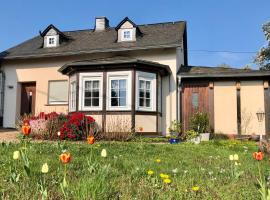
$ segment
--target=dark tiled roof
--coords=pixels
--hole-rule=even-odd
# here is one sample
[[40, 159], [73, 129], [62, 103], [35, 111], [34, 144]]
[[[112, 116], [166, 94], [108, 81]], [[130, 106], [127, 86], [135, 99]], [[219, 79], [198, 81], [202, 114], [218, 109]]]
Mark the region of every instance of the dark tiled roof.
[[270, 75], [270, 71], [266, 71], [249, 69], [230, 68], [220, 67], [213, 67], [195, 66], [181, 66], [177, 74], [183, 78], [205, 78], [214, 77], [212, 78], [219, 77], [247, 77], [264, 76], [268, 76]]
[[117, 42], [117, 31], [113, 28], [109, 28], [104, 31], [96, 32], [92, 30], [70, 31], [63, 32], [70, 40], [67, 42], [62, 43], [59, 47], [51, 48], [42, 48], [43, 42], [43, 38], [40, 36], [35, 37], [12, 48], [5, 51], [0, 54], [0, 58], [7, 59], [22, 58], [41, 57], [45, 57], [63, 55], [69, 55], [87, 53], [104, 52], [119, 51], [141, 49], [146, 49], [166, 47], [170, 47], [181, 46], [182, 38], [184, 33], [185, 27], [185, 22], [180, 21], [178, 22], [173, 22], [156, 24], [144, 25], [140, 25], [138, 26], [143, 35], [144, 36], [138, 36], [136, 42]]

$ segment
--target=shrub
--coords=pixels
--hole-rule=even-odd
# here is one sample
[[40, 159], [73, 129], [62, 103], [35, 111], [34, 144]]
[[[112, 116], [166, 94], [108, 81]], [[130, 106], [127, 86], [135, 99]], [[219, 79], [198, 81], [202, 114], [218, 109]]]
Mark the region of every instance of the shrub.
[[60, 138], [63, 139], [77, 140], [86, 139], [87, 137], [90, 133], [95, 134], [97, 131], [95, 124], [95, 120], [90, 116], [86, 116], [85, 114], [78, 112], [70, 114], [69, 114], [66, 121], [60, 129]]
[[190, 140], [199, 136], [199, 133], [193, 130], [189, 130], [187, 131], [186, 131], [185, 135], [185, 139], [188, 140]]
[[198, 113], [194, 114], [190, 120], [190, 129], [195, 131], [199, 133], [205, 133], [209, 131], [209, 121], [208, 114], [203, 112], [196, 112]]

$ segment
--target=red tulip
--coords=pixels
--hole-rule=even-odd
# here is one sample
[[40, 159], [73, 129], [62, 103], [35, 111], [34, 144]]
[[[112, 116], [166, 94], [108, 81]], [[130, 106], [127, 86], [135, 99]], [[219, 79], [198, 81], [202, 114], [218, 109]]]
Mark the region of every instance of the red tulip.
[[264, 154], [261, 152], [254, 152], [253, 154], [253, 158], [257, 160], [258, 161], [264, 160], [263, 159]]

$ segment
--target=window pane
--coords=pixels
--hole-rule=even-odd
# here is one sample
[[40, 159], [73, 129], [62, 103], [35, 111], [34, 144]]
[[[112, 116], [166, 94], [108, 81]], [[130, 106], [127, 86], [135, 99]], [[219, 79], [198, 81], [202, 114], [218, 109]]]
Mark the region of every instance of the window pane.
[[99, 89], [99, 81], [93, 81], [93, 88], [95, 89]]
[[139, 93], [139, 97], [142, 98], [145, 96], [144, 90], [140, 90]]
[[99, 98], [92, 98], [92, 106], [99, 106]]
[[148, 89], [150, 89], [150, 84], [151, 86], [150, 81], [146, 81], [146, 89], [150, 90]]
[[92, 85], [92, 81], [85, 81], [85, 90], [91, 91], [90, 90]]
[[87, 99], [84, 99], [84, 106], [91, 106], [91, 100], [92, 102], [91, 98]]
[[118, 106], [118, 98], [111, 98], [111, 106]]
[[197, 108], [199, 103], [199, 98], [198, 93], [192, 93], [192, 106], [193, 108]]
[[111, 80], [111, 88], [118, 88], [118, 80]]
[[150, 107], [150, 99], [146, 99], [146, 107]]
[[64, 103], [68, 101], [68, 81], [49, 81], [49, 103]]
[[126, 89], [126, 80], [119, 80], [120, 89]]
[[139, 98], [139, 106], [144, 106], [144, 99], [143, 98]]
[[119, 97], [123, 97], [126, 98], [126, 91], [124, 90], [120, 90], [119, 93]]
[[139, 87], [140, 89], [144, 89], [145, 81], [141, 80], [139, 82]]
[[91, 95], [92, 97], [91, 92], [86, 91], [85, 93], [85, 97], [91, 97]]
[[111, 91], [111, 97], [118, 97], [118, 93], [117, 90], [113, 89]]
[[124, 97], [125, 98], [120, 98], [119, 105], [120, 106], [126, 106], [126, 98]]
[[146, 91], [146, 98], [150, 98], [150, 91]]
[[92, 95], [94, 97], [99, 97], [99, 90], [93, 90]]

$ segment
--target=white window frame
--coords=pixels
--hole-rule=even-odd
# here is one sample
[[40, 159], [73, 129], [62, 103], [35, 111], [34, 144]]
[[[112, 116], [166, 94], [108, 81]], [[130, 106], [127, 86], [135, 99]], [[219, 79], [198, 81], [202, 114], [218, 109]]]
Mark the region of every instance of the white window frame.
[[[156, 111], [156, 90], [157, 92], [156, 83], [156, 78], [157, 78], [155, 73], [151, 73], [139, 71], [137, 71], [136, 74], [136, 110], [141, 111]], [[140, 80], [149, 81], [150, 81], [151, 84], [150, 89], [150, 107], [140, 106], [139, 103], [139, 82]]]
[[[72, 112], [76, 111], [76, 107], [77, 105], [76, 101], [77, 95], [76, 96], [77, 92], [77, 84], [76, 75], [74, 75], [70, 77], [69, 84], [69, 111]], [[72, 89], [72, 84], [75, 84], [74, 93], [75, 91], [75, 99], [73, 100], [72, 91], [73, 87]], [[74, 101], [75, 102], [73, 107], [72, 103]]]
[[[107, 75], [107, 110], [131, 110], [131, 75], [131, 71], [120, 71], [118, 72], [108, 72]], [[126, 81], [126, 106], [111, 106], [111, 80], [122, 80], [125, 79]]]
[[[121, 41], [132, 41], [133, 39], [133, 29], [123, 29], [121, 32]], [[124, 36], [125, 34], [123, 33], [128, 32], [126, 31], [130, 32], [130, 38], [125, 38]]]
[[[47, 47], [56, 47], [57, 45], [57, 36], [47, 36]], [[54, 39], [54, 43], [52, 44], [50, 44], [50, 39]]]
[[[103, 100], [103, 74], [101, 73], [80, 73], [79, 78], [79, 110], [86, 111], [93, 111], [102, 110]], [[99, 87], [99, 106], [85, 106], [84, 103], [84, 81], [94, 81], [97, 80], [100, 82]]]
[[[68, 84], [68, 80], [49, 80], [48, 83], [48, 105], [63, 105], [68, 104], [68, 100], [67, 98], [67, 101], [57, 101], [51, 102], [50, 99], [50, 90], [51, 88], [50, 83], [55, 82], [66, 82]], [[68, 87], [68, 85], [66, 86]], [[68, 96], [66, 97], [68, 98]]]

